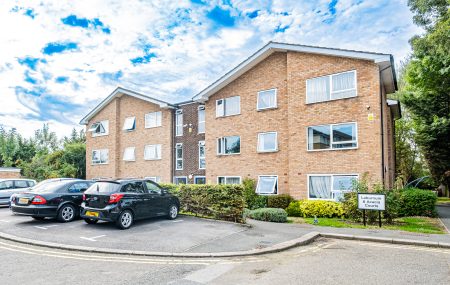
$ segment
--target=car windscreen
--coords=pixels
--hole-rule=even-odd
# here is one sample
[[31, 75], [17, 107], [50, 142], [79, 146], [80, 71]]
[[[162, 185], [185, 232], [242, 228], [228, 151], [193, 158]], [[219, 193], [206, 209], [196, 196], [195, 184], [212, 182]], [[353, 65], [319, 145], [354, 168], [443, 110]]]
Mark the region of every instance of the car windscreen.
[[85, 192], [87, 194], [106, 193], [110, 193], [119, 192], [119, 190], [121, 186], [121, 184], [110, 182], [96, 182], [88, 188]]
[[65, 187], [72, 182], [64, 181], [56, 181], [54, 182], [50, 182], [36, 185], [36, 186], [31, 189], [32, 192], [46, 193], [50, 193], [55, 192]]

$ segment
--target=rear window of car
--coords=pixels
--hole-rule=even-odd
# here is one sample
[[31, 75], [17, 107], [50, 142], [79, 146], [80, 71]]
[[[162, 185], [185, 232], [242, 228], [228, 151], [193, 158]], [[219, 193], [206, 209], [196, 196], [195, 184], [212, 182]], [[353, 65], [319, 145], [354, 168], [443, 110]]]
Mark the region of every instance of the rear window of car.
[[89, 194], [102, 193], [110, 193], [119, 192], [119, 190], [121, 186], [120, 184], [109, 182], [96, 182], [85, 191], [85, 193]]
[[51, 193], [60, 190], [72, 182], [68, 181], [57, 181], [53, 182], [50, 182], [39, 185], [39, 184], [32, 188], [32, 191], [35, 192], [40, 192]]
[[14, 188], [13, 187], [13, 181], [1, 181], [0, 184], [0, 190], [5, 190]]

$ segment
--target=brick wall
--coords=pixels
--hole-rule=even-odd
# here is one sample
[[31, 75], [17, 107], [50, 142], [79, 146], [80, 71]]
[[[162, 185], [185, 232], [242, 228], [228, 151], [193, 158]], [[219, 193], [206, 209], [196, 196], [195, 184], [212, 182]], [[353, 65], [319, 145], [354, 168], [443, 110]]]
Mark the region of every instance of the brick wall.
[[0, 171], [0, 179], [4, 179], [17, 178], [21, 178], [20, 170], [19, 172], [13, 171]]

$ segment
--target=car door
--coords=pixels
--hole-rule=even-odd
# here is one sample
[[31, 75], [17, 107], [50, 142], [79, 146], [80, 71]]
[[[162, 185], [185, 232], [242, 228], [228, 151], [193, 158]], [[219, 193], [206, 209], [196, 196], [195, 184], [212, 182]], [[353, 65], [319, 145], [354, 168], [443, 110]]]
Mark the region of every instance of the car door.
[[167, 214], [166, 211], [167, 213], [168, 206], [164, 205], [166, 204], [163, 196], [162, 195], [162, 189], [154, 182], [150, 180], [146, 180], [145, 183], [148, 194], [149, 199], [147, 204], [148, 206], [148, 211], [151, 216], [158, 216]]
[[9, 202], [10, 196], [12, 195], [12, 191], [14, 187], [14, 185], [13, 180], [5, 180], [0, 182], [0, 204], [8, 204]]
[[144, 186], [141, 181], [137, 181], [133, 182], [129, 182], [123, 186], [121, 192], [125, 192], [125, 198], [130, 200], [130, 204], [132, 205], [132, 210], [134, 211], [136, 219], [140, 219], [148, 216], [146, 203], [146, 196], [145, 198], [146, 191]]

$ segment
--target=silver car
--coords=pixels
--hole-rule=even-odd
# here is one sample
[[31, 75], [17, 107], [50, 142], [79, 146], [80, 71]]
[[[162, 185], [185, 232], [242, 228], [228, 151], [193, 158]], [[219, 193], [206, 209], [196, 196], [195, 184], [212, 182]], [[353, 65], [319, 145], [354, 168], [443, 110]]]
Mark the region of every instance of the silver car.
[[26, 191], [31, 187], [35, 186], [36, 185], [36, 181], [35, 180], [27, 179], [0, 179], [0, 205], [9, 205], [11, 196], [16, 193], [21, 193]]

